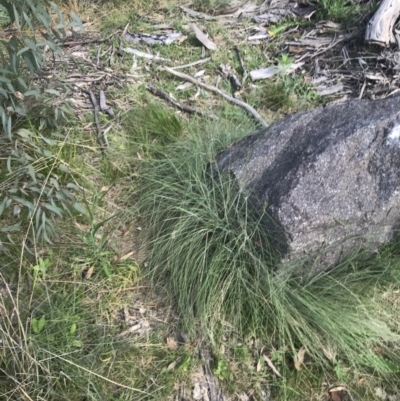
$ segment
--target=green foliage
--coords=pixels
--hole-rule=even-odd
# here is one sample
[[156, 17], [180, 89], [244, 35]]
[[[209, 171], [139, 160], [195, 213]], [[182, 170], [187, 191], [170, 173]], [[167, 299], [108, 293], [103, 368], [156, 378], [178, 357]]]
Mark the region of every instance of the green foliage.
[[[30, 97], [36, 97], [46, 92], [41, 88], [34, 88], [30, 87], [29, 79], [42, 67], [45, 61], [45, 55], [44, 48], [48, 47], [54, 54], [62, 54], [58, 43], [66, 33], [65, 30], [68, 26], [72, 31], [74, 26], [81, 26], [79, 19], [74, 13], [70, 16], [75, 20], [66, 25], [61, 12], [55, 3], [44, 0], [0, 0], [0, 10], [6, 13], [18, 31], [7, 41], [2, 40], [0, 50], [0, 60], [2, 67], [0, 71], [0, 113], [4, 132], [7, 138], [11, 141], [14, 121], [17, 117], [26, 116], [29, 109]], [[53, 22], [48, 10], [49, 6], [58, 15], [59, 23], [53, 28]], [[60, 95], [52, 89], [48, 89], [47, 95]], [[54, 103], [46, 106], [54, 108]], [[41, 40], [37, 39], [41, 36]]]
[[[58, 44], [66, 33], [66, 29], [82, 25], [79, 18], [72, 12], [72, 22], [65, 23], [62, 13], [55, 3], [44, 0], [0, 0], [0, 11], [7, 16], [17, 29], [8, 41], [2, 40], [0, 47], [0, 113], [1, 119], [0, 152], [2, 163], [0, 207], [0, 215], [2, 219], [2, 227], [0, 231], [0, 246], [5, 237], [12, 244], [10, 233], [29, 226], [33, 228], [30, 240], [35, 241], [44, 240], [50, 243], [54, 233], [54, 218], [63, 216], [78, 204], [70, 190], [76, 190], [77, 186], [66, 177], [69, 173], [68, 168], [58, 159], [59, 143], [49, 132], [74, 117], [70, 105], [65, 101], [71, 91], [59, 85], [55, 88], [33, 85], [32, 79], [46, 61], [44, 48], [48, 48], [54, 55], [62, 54]], [[54, 24], [50, 14], [50, 10], [58, 15], [58, 23]], [[58, 139], [65, 139], [61, 134], [56, 134]]]
[[218, 362], [216, 367], [213, 372], [221, 381], [229, 379], [232, 375], [232, 373], [227, 364], [224, 360], [220, 359]]
[[22, 128], [17, 131], [13, 142], [0, 141], [0, 153], [5, 160], [4, 164], [7, 172], [2, 178], [0, 185], [1, 192], [0, 209], [0, 217], [3, 223], [0, 232], [7, 238], [9, 243], [13, 243], [10, 233], [18, 230], [22, 227], [26, 230], [29, 226], [32, 230], [31, 239], [37, 241], [41, 238], [50, 243], [55, 231], [54, 219], [62, 216], [66, 213], [70, 214], [74, 211], [82, 212], [74, 194], [80, 191], [79, 187], [73, 182], [69, 168], [58, 159], [57, 147], [63, 144], [58, 141], [27, 129]]

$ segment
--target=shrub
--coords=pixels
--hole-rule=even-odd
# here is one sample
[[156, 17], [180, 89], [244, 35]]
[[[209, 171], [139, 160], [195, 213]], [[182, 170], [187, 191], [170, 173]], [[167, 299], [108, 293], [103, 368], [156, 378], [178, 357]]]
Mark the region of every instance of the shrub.
[[[2, 67], [0, 71], [0, 112], [2, 128], [0, 132], [0, 154], [2, 161], [0, 211], [3, 221], [0, 231], [0, 247], [7, 236], [7, 242], [14, 242], [9, 234], [24, 226], [33, 227], [31, 240], [43, 239], [49, 243], [54, 233], [54, 218], [63, 216], [65, 211], [71, 211], [74, 206], [83, 211], [69, 190], [78, 188], [66, 179], [68, 168], [59, 161], [59, 145], [57, 140], [66, 140], [61, 134], [51, 134], [63, 122], [72, 119], [71, 108], [65, 100], [70, 93], [65, 87], [38, 86], [33, 84], [32, 79], [46, 62], [45, 49], [48, 48], [54, 55], [62, 54], [58, 45], [68, 28], [73, 32], [73, 27], [81, 25], [78, 17], [72, 12], [72, 23], [65, 23], [61, 12], [55, 3], [44, 0], [0, 0], [0, 10], [17, 29], [7, 41], [2, 39], [0, 47], [0, 58]], [[52, 19], [50, 10], [59, 17], [56, 25]]]

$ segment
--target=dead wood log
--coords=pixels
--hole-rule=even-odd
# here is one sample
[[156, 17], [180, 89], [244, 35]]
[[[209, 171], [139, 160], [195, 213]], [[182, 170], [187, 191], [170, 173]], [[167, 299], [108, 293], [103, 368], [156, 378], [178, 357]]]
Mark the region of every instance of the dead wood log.
[[387, 46], [392, 43], [396, 43], [393, 32], [393, 28], [396, 21], [400, 14], [400, 1], [396, 0], [382, 0], [382, 1], [377, 11], [369, 22], [366, 29], [365, 38], [367, 42], [378, 44], [382, 46]]

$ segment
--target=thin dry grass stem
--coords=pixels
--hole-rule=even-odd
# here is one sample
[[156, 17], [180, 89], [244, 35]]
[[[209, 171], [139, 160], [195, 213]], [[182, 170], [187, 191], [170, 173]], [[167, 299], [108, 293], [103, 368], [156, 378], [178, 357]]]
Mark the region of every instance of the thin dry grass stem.
[[140, 394], [149, 395], [149, 393], [129, 386], [127, 386], [112, 380], [91, 370], [86, 368], [67, 359], [53, 353], [47, 350], [42, 350], [45, 352], [51, 355], [55, 358], [59, 359], [89, 374], [97, 377], [101, 379], [118, 387], [130, 390]]

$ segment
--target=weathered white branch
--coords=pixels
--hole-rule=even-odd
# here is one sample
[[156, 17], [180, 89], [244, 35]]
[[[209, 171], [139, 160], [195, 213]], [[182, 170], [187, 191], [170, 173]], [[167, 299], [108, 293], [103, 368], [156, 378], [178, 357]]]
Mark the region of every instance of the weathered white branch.
[[224, 98], [231, 103], [235, 104], [241, 107], [247, 111], [251, 115], [264, 127], [268, 127], [268, 123], [264, 120], [254, 108], [248, 104], [238, 99], [228, 95], [226, 93], [214, 86], [209, 85], [199, 81], [192, 77], [186, 74], [179, 72], [167, 67], [163, 67], [163, 70], [184, 80], [192, 83], [211, 92], [217, 93], [219, 95]]
[[400, 0], [382, 0], [382, 1], [377, 11], [369, 22], [366, 29], [365, 38], [367, 42], [378, 44], [382, 46], [387, 46], [391, 43], [395, 43], [395, 40], [393, 32], [393, 28], [396, 21], [400, 14]]

